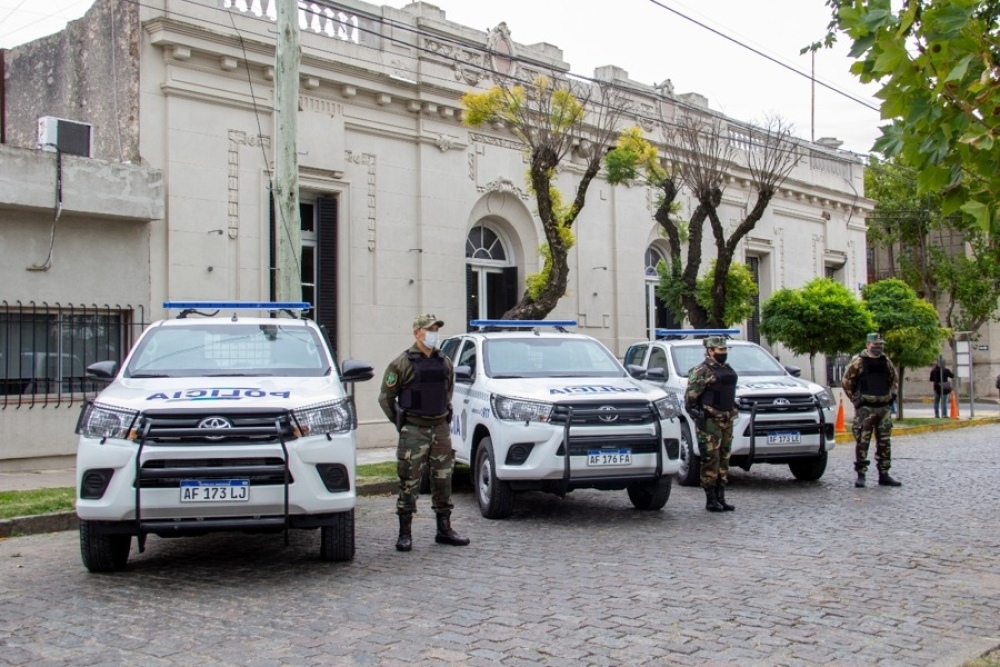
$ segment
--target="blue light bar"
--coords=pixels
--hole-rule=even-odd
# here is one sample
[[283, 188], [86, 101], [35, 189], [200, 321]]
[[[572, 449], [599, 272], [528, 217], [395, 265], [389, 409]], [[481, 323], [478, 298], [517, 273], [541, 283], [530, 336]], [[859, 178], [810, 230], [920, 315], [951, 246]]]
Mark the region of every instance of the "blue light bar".
[[577, 321], [573, 320], [490, 320], [474, 320], [470, 321], [470, 326], [477, 327], [518, 328], [557, 327], [577, 326]]
[[262, 302], [240, 301], [168, 301], [163, 303], [163, 307], [168, 310], [175, 309], [195, 310], [200, 309], [236, 310], [309, 310], [313, 307], [307, 302]]
[[656, 336], [690, 336], [737, 335], [742, 332], [738, 329], [662, 329], [658, 328], [654, 330]]

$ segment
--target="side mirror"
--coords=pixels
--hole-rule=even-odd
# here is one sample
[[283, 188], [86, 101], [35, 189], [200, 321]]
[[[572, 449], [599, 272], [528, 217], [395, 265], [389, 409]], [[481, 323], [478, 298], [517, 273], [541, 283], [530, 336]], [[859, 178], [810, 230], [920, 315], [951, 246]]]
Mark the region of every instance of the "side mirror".
[[96, 362], [87, 367], [86, 372], [87, 379], [100, 382], [110, 382], [115, 378], [118, 372], [118, 362], [109, 360], [105, 361]]
[[630, 364], [625, 367], [629, 375], [637, 379], [641, 379], [645, 373], [643, 368], [638, 365]]
[[666, 382], [666, 371], [661, 368], [650, 368], [645, 373], [644, 379], [659, 382]]
[[342, 369], [341, 378], [344, 383], [350, 383], [371, 380], [374, 376], [374, 369], [371, 364], [363, 361], [348, 359], [343, 362]]
[[797, 378], [801, 376], [801, 368], [794, 366], [787, 366], [783, 366], [789, 374]]
[[473, 372], [471, 366], [467, 365], [463, 365], [454, 367], [455, 379], [458, 382], [471, 382]]

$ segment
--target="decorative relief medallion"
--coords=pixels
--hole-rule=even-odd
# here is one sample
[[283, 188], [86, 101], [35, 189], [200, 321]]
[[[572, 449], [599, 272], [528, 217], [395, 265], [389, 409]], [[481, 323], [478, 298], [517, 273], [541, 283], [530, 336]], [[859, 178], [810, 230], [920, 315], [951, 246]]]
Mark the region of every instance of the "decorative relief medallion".
[[505, 77], [515, 77], [517, 73], [517, 67], [516, 54], [513, 42], [510, 37], [510, 32], [505, 22], [502, 22], [491, 31], [488, 37], [486, 47], [489, 54], [492, 70]]
[[502, 177], [485, 185], [477, 187], [478, 193], [493, 192], [510, 193], [523, 200], [527, 200], [529, 196], [525, 191], [518, 187], [508, 179]]

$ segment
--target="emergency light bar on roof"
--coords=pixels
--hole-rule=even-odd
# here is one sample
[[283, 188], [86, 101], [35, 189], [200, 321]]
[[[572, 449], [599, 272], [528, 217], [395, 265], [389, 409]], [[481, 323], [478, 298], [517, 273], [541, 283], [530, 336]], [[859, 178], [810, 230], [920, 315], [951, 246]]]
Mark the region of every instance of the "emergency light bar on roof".
[[573, 320], [488, 320], [474, 320], [470, 321], [470, 326], [479, 328], [484, 331], [493, 331], [517, 329], [533, 329], [547, 327], [551, 327], [561, 332], [565, 332], [565, 327], [573, 327], [577, 326], [577, 322]]
[[655, 333], [656, 339], [661, 339], [668, 338], [673, 339], [690, 338], [703, 338], [709, 336], [724, 336], [728, 337], [742, 333], [738, 329], [664, 329], [656, 328]]
[[295, 311], [307, 311], [313, 307], [307, 302], [263, 302], [241, 301], [169, 301], [162, 303], [165, 310], [181, 310], [178, 318], [185, 318], [188, 314], [197, 313], [202, 310], [213, 310], [218, 311], [222, 310], [243, 311], [249, 310], [262, 311], [284, 311], [295, 316]]

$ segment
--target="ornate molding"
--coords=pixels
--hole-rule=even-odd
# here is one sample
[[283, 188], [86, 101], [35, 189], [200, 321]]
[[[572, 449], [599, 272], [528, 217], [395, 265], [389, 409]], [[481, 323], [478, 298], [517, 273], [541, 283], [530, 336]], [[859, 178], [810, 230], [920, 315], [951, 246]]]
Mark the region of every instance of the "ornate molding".
[[475, 86], [486, 77], [487, 66], [484, 53], [461, 48], [432, 38], [425, 38], [423, 42], [423, 49], [440, 56], [452, 62], [455, 79], [471, 86]]
[[345, 150], [345, 158], [348, 163], [367, 166], [367, 190], [368, 212], [367, 219], [368, 239], [367, 244], [370, 252], [375, 251], [377, 238], [376, 231], [376, 213], [377, 185], [376, 156], [368, 153], [359, 153], [349, 150]]
[[477, 192], [481, 193], [492, 192], [510, 193], [523, 200], [529, 199], [529, 195], [525, 191], [518, 187], [508, 179], [502, 177], [485, 185], [477, 187]]
[[443, 153], [453, 149], [460, 149], [464, 147], [460, 142], [458, 137], [442, 134], [444, 133], [439, 133], [437, 138], [434, 142], [441, 152]]
[[505, 22], [501, 23], [491, 30], [487, 39], [486, 48], [490, 56], [490, 62], [493, 71], [497, 72], [504, 76], [516, 77], [518, 66], [515, 48], [510, 36], [510, 32]]
[[239, 155], [241, 146], [269, 149], [271, 145], [271, 139], [267, 136], [252, 134], [239, 130], [229, 129], [228, 134], [229, 145], [227, 160], [228, 165], [227, 209], [228, 235], [230, 239], [236, 239], [239, 234], [239, 186], [240, 170]]
[[471, 142], [485, 144], [515, 150], [524, 150], [524, 145], [520, 142], [504, 138], [487, 135], [475, 132], [469, 132], [469, 137]]

